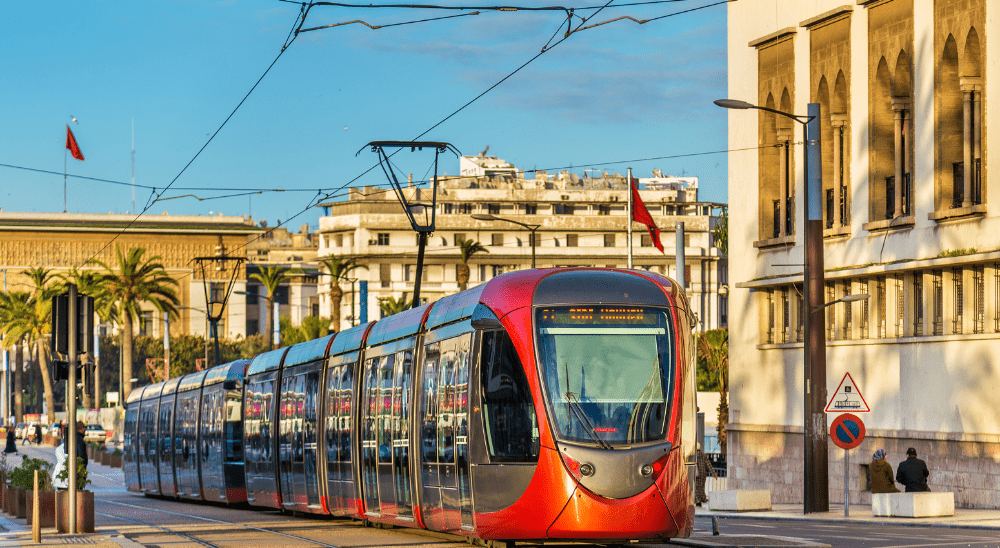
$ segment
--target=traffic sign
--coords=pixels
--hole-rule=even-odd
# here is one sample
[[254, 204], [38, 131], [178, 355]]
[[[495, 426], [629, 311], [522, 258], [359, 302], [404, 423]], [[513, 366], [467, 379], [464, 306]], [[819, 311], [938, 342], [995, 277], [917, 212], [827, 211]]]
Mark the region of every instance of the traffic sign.
[[865, 413], [870, 412], [870, 409], [849, 372], [846, 373], [837, 389], [831, 398], [825, 410], [828, 413], [844, 412], [847, 411], [858, 413]]
[[830, 430], [830, 436], [835, 445], [846, 450], [854, 448], [861, 444], [864, 439], [866, 430], [863, 421], [858, 417], [848, 412], [837, 417], [832, 423]]

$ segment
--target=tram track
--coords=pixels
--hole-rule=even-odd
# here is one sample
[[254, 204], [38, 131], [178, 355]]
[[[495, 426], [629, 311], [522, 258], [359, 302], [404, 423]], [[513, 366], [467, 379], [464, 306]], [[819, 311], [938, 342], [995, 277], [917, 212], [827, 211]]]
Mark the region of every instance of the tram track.
[[[340, 546], [301, 536], [242, 523], [206, 517], [191, 513], [178, 512], [141, 505], [126, 503], [104, 499], [102, 503], [148, 512], [156, 513], [190, 520], [194, 520], [222, 526], [278, 536], [325, 548], [341, 548]], [[229, 548], [239, 544], [219, 544], [193, 536], [197, 532], [191, 531], [185, 532], [131, 517], [121, 515], [95, 511], [95, 513], [110, 519], [120, 520], [158, 530], [173, 535], [179, 536], [210, 548]]]

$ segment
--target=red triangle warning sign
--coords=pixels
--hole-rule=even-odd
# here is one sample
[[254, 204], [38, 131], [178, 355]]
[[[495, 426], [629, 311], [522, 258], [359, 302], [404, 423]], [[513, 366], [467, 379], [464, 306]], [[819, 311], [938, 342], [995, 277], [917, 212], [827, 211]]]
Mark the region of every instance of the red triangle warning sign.
[[869, 407], [859, 390], [850, 373], [846, 373], [830, 400], [825, 410], [828, 413], [840, 413], [844, 412], [861, 413], [871, 412]]

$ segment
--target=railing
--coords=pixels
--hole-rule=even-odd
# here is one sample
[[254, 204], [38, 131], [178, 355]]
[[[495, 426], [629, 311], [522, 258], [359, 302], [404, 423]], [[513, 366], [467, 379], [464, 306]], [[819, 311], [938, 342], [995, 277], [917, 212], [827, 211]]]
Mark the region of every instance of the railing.
[[[952, 208], [960, 208], [965, 200], [964, 184], [965, 180], [964, 173], [964, 162], [953, 162], [953, 191]], [[971, 183], [971, 204], [977, 205], [982, 203], [981, 194], [981, 158], [974, 159], [973, 179]]]
[[[886, 176], [885, 197], [886, 209], [885, 218], [888, 219], [895, 217], [895, 176]], [[911, 178], [909, 173], [903, 174], [902, 199], [902, 204], [901, 215], [906, 216], [910, 215], [911, 209]]]

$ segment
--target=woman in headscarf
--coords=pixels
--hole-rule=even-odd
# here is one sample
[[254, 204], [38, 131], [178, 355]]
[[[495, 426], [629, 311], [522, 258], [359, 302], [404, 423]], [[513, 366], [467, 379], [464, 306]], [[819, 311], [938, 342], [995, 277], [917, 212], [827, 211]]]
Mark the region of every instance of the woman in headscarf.
[[885, 460], [886, 454], [883, 449], [878, 449], [873, 454], [873, 459], [869, 467], [869, 475], [870, 479], [869, 484], [871, 493], [895, 493], [901, 491], [894, 484], [894, 475], [891, 465]]

